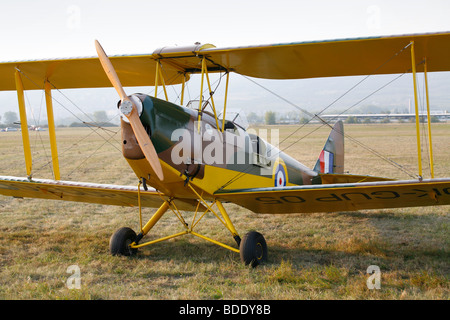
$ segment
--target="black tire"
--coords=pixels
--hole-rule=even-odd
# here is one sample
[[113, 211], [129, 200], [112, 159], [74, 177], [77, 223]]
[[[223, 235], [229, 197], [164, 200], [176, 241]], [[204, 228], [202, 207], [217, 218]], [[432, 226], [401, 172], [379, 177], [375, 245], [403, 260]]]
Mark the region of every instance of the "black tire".
[[263, 235], [255, 231], [251, 231], [244, 236], [240, 244], [240, 255], [241, 259], [246, 265], [250, 265], [254, 268], [262, 262], [267, 261], [267, 245]]
[[136, 238], [136, 233], [131, 229], [127, 227], [124, 227], [119, 229], [111, 236], [110, 241], [110, 251], [113, 256], [117, 255], [124, 256], [131, 256], [136, 255], [138, 249], [133, 249], [129, 246]]

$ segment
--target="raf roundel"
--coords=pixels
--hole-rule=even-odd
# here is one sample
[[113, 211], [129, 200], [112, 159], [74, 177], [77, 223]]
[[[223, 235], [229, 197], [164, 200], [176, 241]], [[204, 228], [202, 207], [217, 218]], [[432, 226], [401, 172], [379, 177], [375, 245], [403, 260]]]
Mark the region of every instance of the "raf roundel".
[[280, 164], [278, 164], [274, 176], [274, 186], [277, 187], [282, 186], [286, 186], [286, 181], [287, 183], [285, 168]]

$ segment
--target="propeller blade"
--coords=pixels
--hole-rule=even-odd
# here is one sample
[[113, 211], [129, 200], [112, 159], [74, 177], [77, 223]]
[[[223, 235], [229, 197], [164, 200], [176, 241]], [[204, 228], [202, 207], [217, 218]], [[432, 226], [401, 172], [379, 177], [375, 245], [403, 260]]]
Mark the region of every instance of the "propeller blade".
[[158, 156], [154, 147], [139, 117], [138, 113], [134, 107], [133, 110], [129, 115], [126, 115], [132, 127], [134, 133], [141, 149], [150, 165], [161, 182], [164, 178], [161, 165]]
[[118, 93], [122, 101], [126, 99], [128, 97], [123, 89], [123, 88], [115, 70], [110, 61], [104, 50], [100, 44], [97, 40], [95, 40], [95, 44], [96, 50], [100, 60], [102, 66], [108, 78]]
[[120, 108], [122, 113], [127, 117], [129, 121], [138, 143], [146, 158], [158, 178], [162, 181], [164, 178], [162, 168], [157, 154], [153, 144], [140, 120], [137, 109], [131, 99], [127, 96], [115, 71], [108, 57], [99, 42], [96, 39], [95, 43], [96, 49], [102, 66], [107, 76], [119, 95], [121, 100], [121, 104]]

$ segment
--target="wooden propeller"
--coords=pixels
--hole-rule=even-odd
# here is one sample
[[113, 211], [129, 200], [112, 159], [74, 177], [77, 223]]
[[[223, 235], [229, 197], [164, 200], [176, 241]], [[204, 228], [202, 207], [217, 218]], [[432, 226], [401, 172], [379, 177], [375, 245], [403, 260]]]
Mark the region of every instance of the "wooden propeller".
[[95, 43], [96, 49], [102, 66], [109, 80], [118, 93], [121, 100], [120, 111], [126, 116], [130, 123], [138, 143], [146, 158], [158, 178], [162, 181], [164, 178], [162, 168], [156, 151], [139, 117], [137, 107], [133, 102], [126, 94], [117, 75], [117, 74], [109, 59], [99, 42], [96, 39]]

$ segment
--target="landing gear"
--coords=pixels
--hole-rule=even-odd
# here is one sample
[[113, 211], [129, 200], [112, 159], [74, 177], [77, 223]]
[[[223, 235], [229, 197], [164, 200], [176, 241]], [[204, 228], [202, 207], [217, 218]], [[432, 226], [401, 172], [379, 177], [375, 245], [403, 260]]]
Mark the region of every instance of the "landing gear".
[[[265, 239], [260, 233], [253, 231], [246, 234], [242, 240], [233, 225], [225, 209], [220, 201], [214, 200], [210, 206], [194, 189], [191, 189], [195, 192], [199, 199], [196, 210], [192, 218], [192, 222], [188, 224], [181, 213], [171, 199], [165, 200], [161, 206], [143, 227], [142, 220], [141, 210], [139, 211], [141, 224], [140, 231], [138, 235], [131, 229], [127, 227], [120, 228], [111, 236], [110, 243], [110, 251], [112, 255], [132, 256], [136, 255], [138, 248], [150, 245], [184, 235], [192, 235], [215, 244], [232, 251], [240, 254], [241, 259], [246, 265], [250, 265], [254, 268], [263, 262], [267, 260], [267, 247]], [[200, 222], [207, 212], [211, 212], [230, 232], [237, 244], [239, 249], [220, 242], [194, 231], [197, 224]], [[155, 225], [166, 212], [169, 208], [174, 213], [182, 224], [184, 231], [148, 242], [140, 243], [142, 239]], [[218, 212], [211, 207], [215, 204], [217, 206]], [[203, 214], [197, 214], [203, 210]]]
[[136, 233], [131, 229], [127, 227], [124, 227], [119, 229], [111, 236], [110, 241], [110, 251], [112, 255], [132, 256], [137, 254], [137, 248], [131, 248], [130, 245], [135, 241], [136, 237]]
[[250, 265], [254, 268], [262, 262], [267, 261], [267, 245], [263, 235], [255, 231], [251, 231], [245, 235], [240, 244], [240, 255], [241, 259], [246, 265]]

